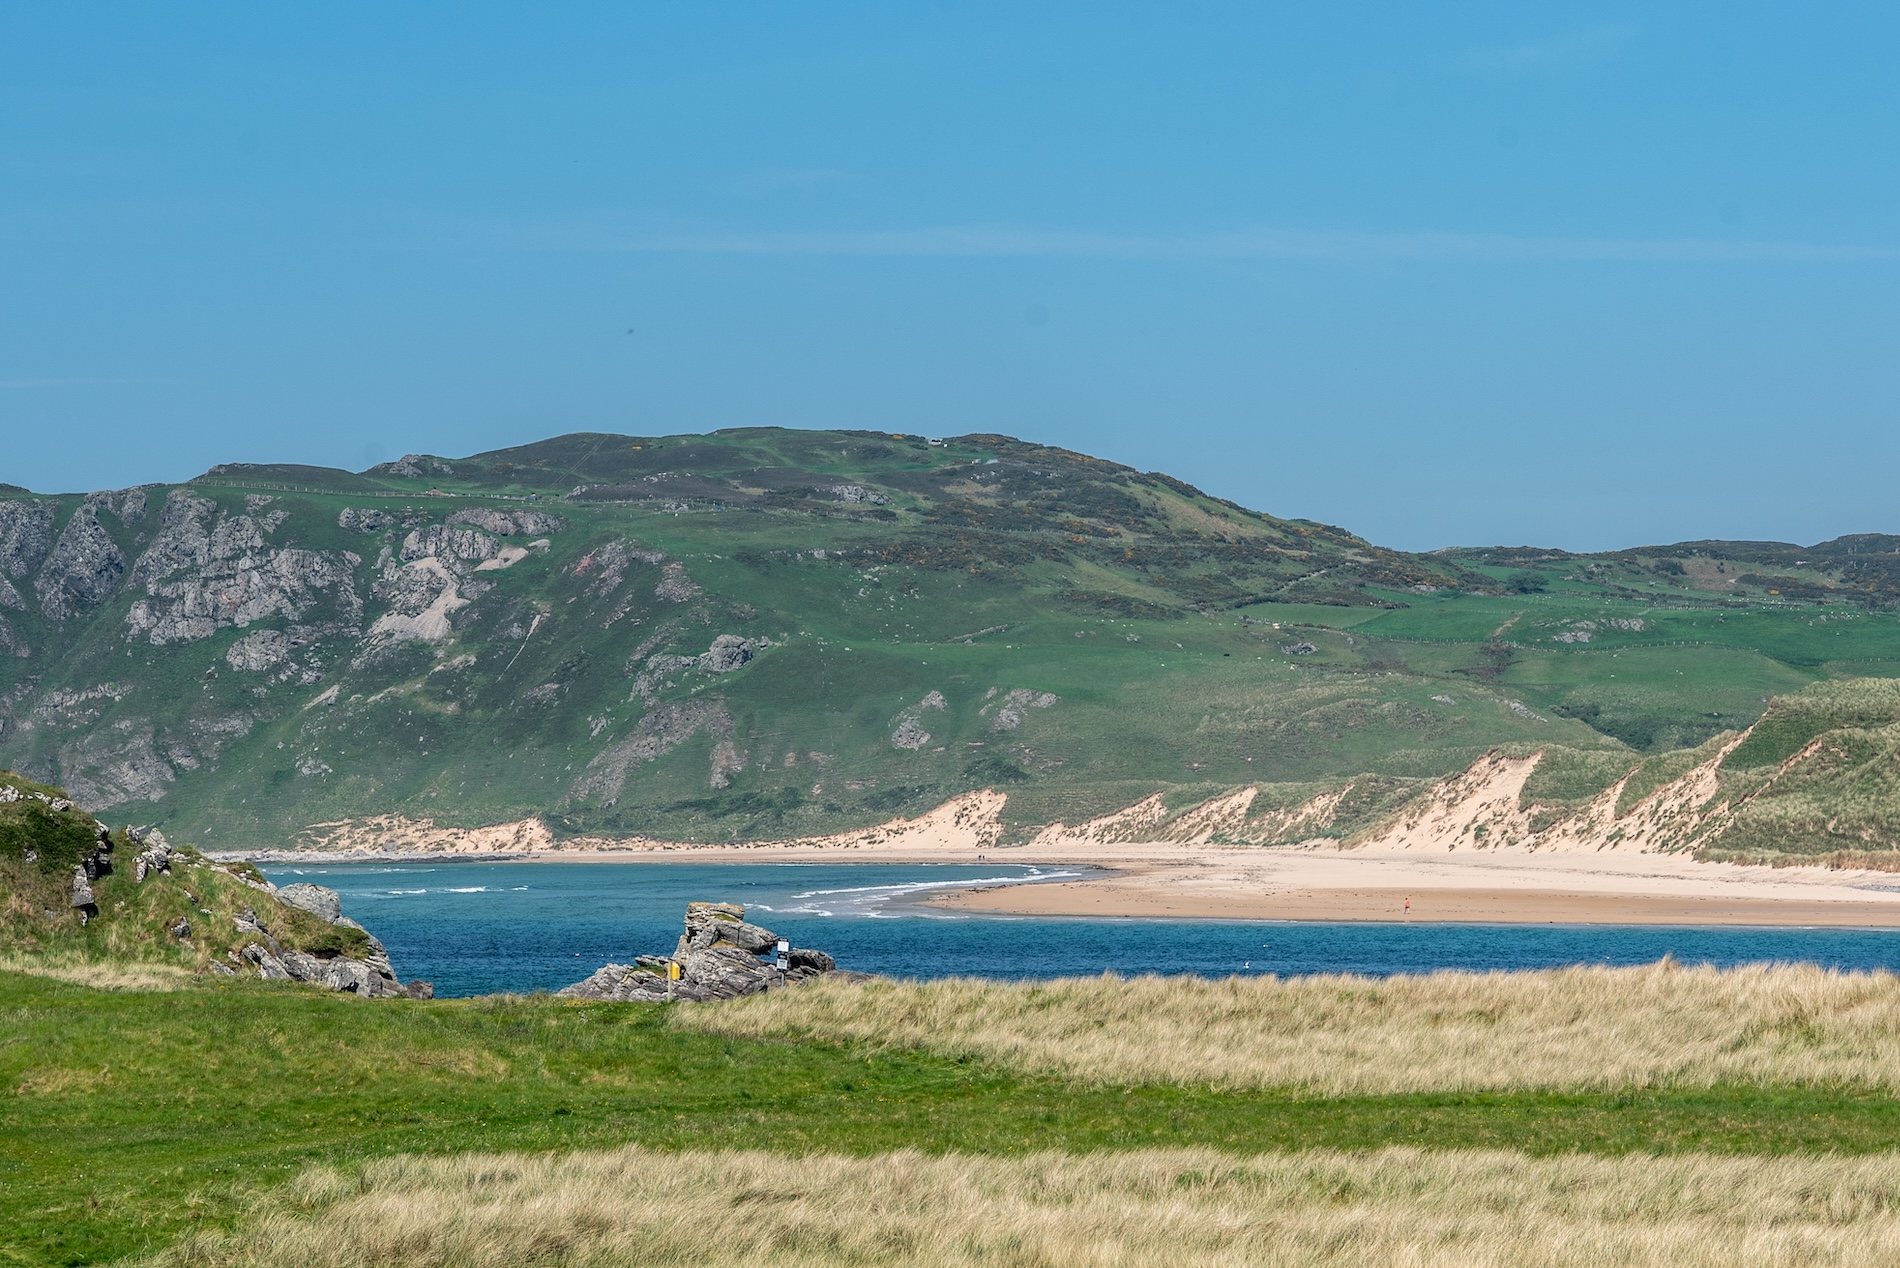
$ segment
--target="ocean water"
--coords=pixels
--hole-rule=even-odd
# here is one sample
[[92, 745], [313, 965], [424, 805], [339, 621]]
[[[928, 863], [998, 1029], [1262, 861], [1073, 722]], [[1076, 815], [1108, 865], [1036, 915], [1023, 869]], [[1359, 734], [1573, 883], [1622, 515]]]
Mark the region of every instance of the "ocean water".
[[338, 890], [345, 911], [383, 939], [401, 976], [429, 979], [443, 996], [559, 989], [607, 963], [673, 950], [688, 900], [742, 902], [750, 919], [803, 945], [830, 951], [844, 968], [903, 977], [973, 976], [1031, 978], [1101, 974], [1394, 974], [1447, 968], [1481, 970], [1651, 963], [1667, 954], [1687, 963], [1812, 962], [1836, 968], [1900, 968], [1900, 931], [1796, 928], [1354, 923], [1002, 917], [938, 911], [919, 903], [932, 892], [972, 884], [1031, 884], [1087, 875], [1089, 868], [997, 865], [448, 862], [263, 867], [276, 884], [310, 881]]

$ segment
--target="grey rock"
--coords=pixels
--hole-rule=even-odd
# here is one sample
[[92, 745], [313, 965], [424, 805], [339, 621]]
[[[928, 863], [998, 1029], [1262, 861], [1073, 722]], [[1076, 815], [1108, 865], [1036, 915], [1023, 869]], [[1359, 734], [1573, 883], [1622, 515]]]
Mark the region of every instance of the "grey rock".
[[995, 707], [996, 711], [990, 725], [991, 731], [1003, 731], [1017, 729], [1025, 719], [1027, 709], [1047, 709], [1060, 702], [1060, 697], [1052, 693], [1020, 688], [1011, 690]]
[[401, 993], [408, 998], [415, 1000], [428, 1000], [434, 998], [434, 988], [432, 982], [415, 978], [401, 988]]
[[96, 906], [95, 896], [90, 884], [90, 878], [83, 866], [75, 866], [72, 884], [70, 905], [75, 908], [84, 908]]
[[148, 584], [148, 597], [134, 603], [125, 618], [129, 629], [155, 645], [197, 641], [229, 627], [244, 627], [272, 619], [298, 620], [326, 594], [344, 626], [353, 628], [362, 613], [363, 602], [354, 587], [355, 555], [297, 549], [247, 550], [234, 554], [223, 554], [215, 541], [211, 560], [178, 578]]
[[298, 950], [284, 950], [279, 957], [291, 979], [306, 982], [320, 983], [324, 980], [325, 964], [315, 956]]
[[216, 502], [195, 495], [183, 488], [169, 494], [160, 515], [158, 532], [134, 565], [132, 579], [134, 585], [149, 585], [184, 568], [201, 566], [210, 560], [210, 525], [218, 510]]
[[672, 560], [663, 565], [661, 582], [655, 587], [654, 594], [663, 600], [676, 603], [689, 601], [701, 593], [701, 587], [691, 579], [683, 564]]
[[1310, 642], [1297, 642], [1297, 643], [1281, 646], [1281, 652], [1288, 655], [1309, 655], [1317, 653], [1319, 649], [1316, 645]]
[[665, 976], [644, 968], [617, 964], [607, 964], [583, 981], [558, 990], [557, 996], [580, 999], [625, 1002], [657, 1002], [667, 999]]
[[402, 478], [425, 479], [440, 475], [452, 475], [454, 470], [450, 464], [432, 455], [409, 454], [396, 461], [373, 466], [368, 470], [373, 474], [383, 474]]
[[447, 524], [467, 524], [499, 536], [527, 535], [532, 536], [545, 535], [562, 530], [567, 524], [562, 518], [545, 512], [532, 510], [503, 511], [493, 508], [478, 508], [461, 509], [447, 517]]
[[608, 806], [616, 804], [634, 764], [655, 761], [705, 728], [714, 738], [713, 787], [725, 787], [724, 772], [743, 767], [732, 744], [734, 721], [722, 703], [716, 700], [696, 699], [668, 703], [645, 714], [627, 735], [597, 755], [571, 785], [568, 797], [572, 802], [596, 797]]
[[62, 531], [33, 585], [43, 612], [50, 619], [62, 621], [79, 612], [100, 605], [116, 594], [127, 570], [129, 561], [99, 521], [98, 512], [110, 501], [112, 494], [89, 494]]
[[393, 516], [381, 509], [348, 507], [339, 513], [337, 525], [346, 530], [368, 533], [380, 533], [392, 527], [396, 522]]
[[331, 923], [336, 923], [341, 916], [340, 898], [335, 890], [304, 882], [281, 887], [275, 894], [279, 901], [314, 915]]
[[734, 947], [716, 946], [708, 949], [689, 951], [683, 962], [684, 975], [691, 983], [708, 991], [718, 998], [733, 998], [752, 994], [769, 989], [776, 979], [776, 971], [760, 961], [756, 956]]
[[723, 634], [716, 637], [708, 651], [697, 658], [700, 669], [713, 673], [727, 673], [739, 669], [751, 661], [758, 650], [771, 644], [765, 639], [747, 639], [731, 634]]
[[0, 573], [14, 578], [25, 578], [36, 570], [52, 548], [56, 506], [52, 501], [35, 499], [0, 499]]
[[214, 973], [221, 976], [235, 976], [235, 970], [220, 961], [214, 960], [209, 963], [210, 970]]
[[169, 847], [162, 843], [153, 843], [135, 857], [135, 882], [142, 884], [148, 875], [155, 873], [169, 873], [171, 853]]
[[456, 562], [485, 561], [499, 554], [500, 546], [494, 537], [472, 528], [431, 525], [411, 532], [405, 538], [400, 549], [400, 557], [405, 563], [429, 557]]
[[249, 943], [241, 951], [242, 958], [258, 967], [260, 978], [267, 980], [292, 980], [292, 975], [286, 965], [275, 953], [256, 943]]
[[288, 658], [290, 650], [290, 638], [283, 631], [272, 629], [254, 630], [240, 638], [226, 652], [226, 662], [234, 670], [241, 672], [261, 672], [277, 666]]
[[518, 510], [511, 513], [519, 533], [531, 536], [542, 536], [561, 531], [566, 527], [566, 522], [562, 517], [547, 512], [534, 510]]
[[4, 576], [0, 574], [0, 607], [8, 608], [18, 611], [26, 611], [26, 604], [15, 588]]
[[915, 751], [923, 748], [932, 738], [930, 733], [919, 726], [915, 718], [903, 717], [890, 736], [890, 743], [896, 748]]
[[191, 933], [191, 926], [187, 919], [181, 918], [167, 930], [171, 937], [182, 940], [190, 938]]
[[354, 993], [365, 998], [375, 995], [379, 977], [369, 965], [359, 961], [337, 958], [324, 965], [320, 977], [321, 983], [334, 991]]
[[830, 492], [841, 502], [857, 504], [867, 503], [881, 506], [889, 503], [890, 499], [887, 495], [855, 484], [843, 484], [831, 487]]
[[[745, 907], [735, 904], [689, 902], [684, 927], [673, 958], [643, 954], [632, 965], [608, 964], [585, 980], [557, 992], [570, 998], [651, 1001], [671, 999], [688, 1002], [734, 998], [803, 982], [832, 974], [834, 959], [822, 951], [795, 949], [788, 953], [788, 969], [782, 980], [773, 957], [779, 939], [772, 931], [744, 921]], [[677, 961], [683, 975], [669, 987], [665, 973]]]
[[756, 955], [761, 955], [775, 951], [778, 938], [771, 930], [745, 922], [721, 922], [716, 926], [718, 937], [713, 946], [728, 945]]

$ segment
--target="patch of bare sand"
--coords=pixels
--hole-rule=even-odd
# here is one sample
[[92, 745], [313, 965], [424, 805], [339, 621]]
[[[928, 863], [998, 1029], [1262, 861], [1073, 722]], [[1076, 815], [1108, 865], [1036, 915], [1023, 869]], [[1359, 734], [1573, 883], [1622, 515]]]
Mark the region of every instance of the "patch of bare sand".
[[986, 790], [959, 796], [914, 819], [896, 819], [869, 828], [825, 836], [727, 844], [673, 842], [643, 837], [556, 837], [543, 820], [532, 818], [484, 827], [451, 827], [395, 814], [317, 824], [301, 833], [295, 850], [222, 852], [218, 855], [266, 861], [285, 858], [334, 861], [419, 857], [539, 857], [595, 860], [649, 858], [686, 853], [698, 858], [756, 859], [761, 855], [824, 855], [844, 851], [935, 858], [946, 852], [970, 856], [993, 847], [1001, 834], [1005, 794]]

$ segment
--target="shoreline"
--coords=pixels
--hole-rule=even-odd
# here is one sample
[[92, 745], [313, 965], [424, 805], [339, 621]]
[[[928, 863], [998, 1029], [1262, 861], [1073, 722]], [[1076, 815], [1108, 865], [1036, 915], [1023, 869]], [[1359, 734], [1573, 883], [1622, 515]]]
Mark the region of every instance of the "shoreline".
[[916, 900], [921, 906], [969, 916], [1393, 923], [1765, 926], [1900, 929], [1900, 873], [1702, 863], [1680, 855], [1611, 850], [1581, 853], [1505, 849], [1464, 851], [1044, 841], [1016, 847], [898, 841], [847, 844], [671, 845], [648, 843], [604, 850], [595, 841], [580, 849], [371, 851], [222, 851], [219, 855], [271, 866], [372, 864], [411, 865], [467, 862], [796, 864], [805, 863], [940, 864], [1090, 868], [1091, 876], [950, 889]]

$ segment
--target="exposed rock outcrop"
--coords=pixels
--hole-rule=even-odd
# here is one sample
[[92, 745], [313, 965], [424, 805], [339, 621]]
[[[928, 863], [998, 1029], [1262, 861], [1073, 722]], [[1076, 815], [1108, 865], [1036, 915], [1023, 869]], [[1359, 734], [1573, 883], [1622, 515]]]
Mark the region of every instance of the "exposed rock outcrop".
[[123, 552], [99, 520], [99, 512], [117, 506], [117, 494], [88, 494], [61, 532], [34, 584], [43, 612], [50, 619], [61, 620], [108, 601], [118, 590], [129, 566]]
[[239, 932], [256, 934], [259, 939], [244, 946], [241, 958], [254, 966], [263, 979], [299, 981], [366, 998], [402, 997], [425, 1000], [433, 997], [433, 984], [419, 980], [403, 984], [397, 977], [383, 944], [355, 921], [341, 914], [340, 898], [333, 889], [301, 882], [274, 891], [278, 901], [338, 926], [364, 933], [370, 953], [361, 960], [331, 953], [282, 949], [252, 911], [243, 912], [236, 922]]
[[394, 526], [396, 522], [395, 517], [383, 509], [349, 507], [343, 509], [338, 516], [338, 526], [348, 531], [357, 531], [365, 533], [380, 533]]
[[734, 998], [801, 983], [837, 972], [834, 959], [822, 950], [790, 948], [783, 971], [778, 966], [776, 954], [779, 939], [772, 931], [745, 921], [745, 907], [734, 904], [689, 902], [683, 932], [671, 957], [640, 955], [632, 965], [607, 964], [586, 979], [556, 992], [563, 997], [593, 1000], [656, 1002], [672, 999], [693, 1002]]
[[133, 584], [144, 586], [147, 596], [133, 604], [126, 621], [132, 632], [159, 646], [208, 638], [222, 628], [245, 627], [274, 618], [297, 620], [327, 596], [344, 626], [355, 626], [364, 606], [354, 586], [354, 568], [361, 560], [354, 554], [270, 547], [267, 536], [282, 522], [282, 511], [263, 516], [221, 514], [215, 502], [178, 489], [166, 497], [158, 534], [132, 569]]
[[307, 912], [333, 924], [337, 923], [342, 917], [340, 897], [335, 890], [313, 884], [299, 883], [280, 887], [275, 894], [280, 902]]
[[598, 798], [607, 805], [615, 804], [634, 765], [655, 761], [705, 728], [715, 739], [711, 781], [713, 788], [725, 788], [733, 771], [744, 769], [744, 762], [733, 743], [734, 720], [721, 702], [701, 699], [668, 703], [644, 715], [630, 734], [596, 756], [570, 789], [569, 799]]
[[0, 499], [0, 574], [17, 579], [29, 577], [40, 565], [52, 548], [56, 506], [53, 502], [36, 499]]

